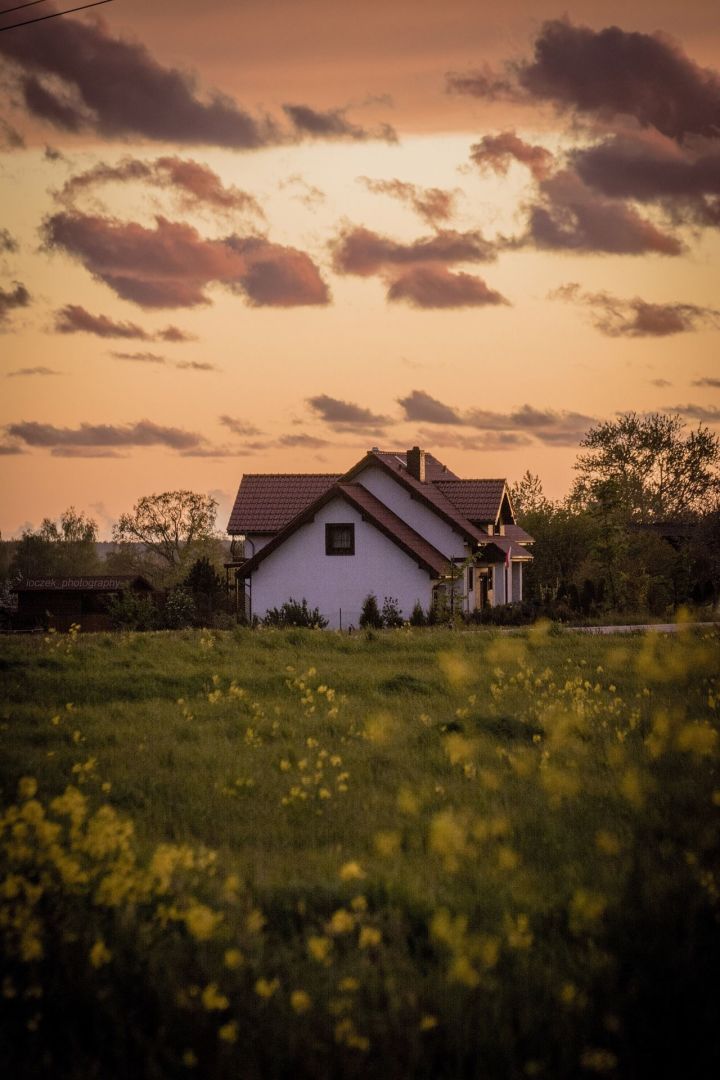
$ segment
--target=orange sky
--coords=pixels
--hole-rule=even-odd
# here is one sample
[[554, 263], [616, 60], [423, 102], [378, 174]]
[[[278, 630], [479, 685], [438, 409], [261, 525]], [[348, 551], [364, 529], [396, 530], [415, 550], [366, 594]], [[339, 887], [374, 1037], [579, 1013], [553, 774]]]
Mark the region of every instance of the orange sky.
[[96, 516], [102, 535], [142, 494], [182, 487], [213, 493], [221, 502], [221, 527], [243, 471], [334, 471], [348, 468], [370, 445], [404, 448], [419, 442], [464, 476], [508, 476], [537, 471], [553, 497], [567, 492], [580, 437], [594, 421], [628, 410], [680, 410], [689, 423], [720, 427], [718, 344], [720, 281], [720, 76], [711, 70], [718, 53], [718, 24], [707, 3], [576, 3], [562, 24], [559, 10], [533, 2], [331, 2], [115, 0], [98, 11], [0, 33], [0, 67], [12, 106], [0, 127], [0, 296], [2, 537], [73, 505]]

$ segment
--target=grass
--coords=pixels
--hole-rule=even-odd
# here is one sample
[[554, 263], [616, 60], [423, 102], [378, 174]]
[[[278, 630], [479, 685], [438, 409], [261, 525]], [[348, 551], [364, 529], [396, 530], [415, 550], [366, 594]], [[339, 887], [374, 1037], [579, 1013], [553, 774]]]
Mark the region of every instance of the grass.
[[720, 813], [717, 720], [720, 638], [716, 631], [601, 638], [536, 628], [514, 634], [399, 631], [349, 636], [308, 631], [188, 632], [5, 639], [1, 645], [0, 764], [0, 932], [5, 938], [0, 1054], [13, 1076], [102, 1077], [365, 1077], [392, 1078], [529, 1077], [714, 1075], [720, 1061], [707, 982], [717, 964]]

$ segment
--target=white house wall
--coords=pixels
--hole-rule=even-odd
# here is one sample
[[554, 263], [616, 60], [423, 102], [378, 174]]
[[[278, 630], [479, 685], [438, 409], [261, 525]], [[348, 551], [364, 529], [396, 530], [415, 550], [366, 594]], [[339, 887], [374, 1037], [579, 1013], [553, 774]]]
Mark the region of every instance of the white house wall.
[[[417, 600], [427, 610], [431, 601], [431, 579], [427, 571], [419, 568], [416, 562], [370, 524], [365, 522], [357, 510], [338, 498], [331, 501], [318, 511], [313, 522], [303, 525], [264, 560], [252, 574], [251, 585], [252, 614], [262, 618], [269, 609], [278, 607], [291, 598], [300, 601], [305, 597], [311, 609], [317, 607], [333, 628], [339, 628], [342, 611], [342, 627], [358, 626], [363, 601], [369, 592], [374, 593], [381, 608], [385, 595], [395, 598], [404, 617], [408, 619]], [[355, 556], [325, 555], [325, 525], [330, 523], [353, 523], [355, 527]]]
[[382, 469], [370, 466], [357, 475], [354, 481], [361, 484], [438, 550], [447, 557], [454, 556], [463, 557], [467, 554], [463, 537], [457, 533], [433, 511], [417, 498], [413, 498], [409, 492]]

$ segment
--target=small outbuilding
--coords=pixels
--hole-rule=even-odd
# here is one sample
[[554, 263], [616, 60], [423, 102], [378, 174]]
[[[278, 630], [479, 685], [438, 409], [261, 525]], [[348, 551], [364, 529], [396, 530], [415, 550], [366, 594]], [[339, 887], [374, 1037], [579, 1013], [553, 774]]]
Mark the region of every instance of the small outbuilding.
[[111, 628], [111, 622], [107, 611], [108, 601], [128, 590], [148, 594], [153, 592], [152, 586], [143, 576], [129, 575], [89, 576], [27, 579], [13, 589], [18, 595], [18, 606], [14, 621], [16, 630], [26, 630], [41, 628], [67, 632], [73, 624], [79, 625], [82, 631], [103, 631]]

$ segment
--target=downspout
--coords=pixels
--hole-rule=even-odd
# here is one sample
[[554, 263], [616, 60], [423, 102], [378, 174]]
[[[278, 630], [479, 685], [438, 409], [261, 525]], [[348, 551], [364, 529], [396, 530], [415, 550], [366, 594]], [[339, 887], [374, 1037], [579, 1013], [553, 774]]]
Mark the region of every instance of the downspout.
[[[251, 575], [246, 579], [247, 585], [248, 607], [248, 625], [252, 625], [252, 578]], [[251, 558], [254, 557], [255, 551], [255, 544], [247, 535], [245, 538], [245, 543], [250, 543], [253, 549]]]

